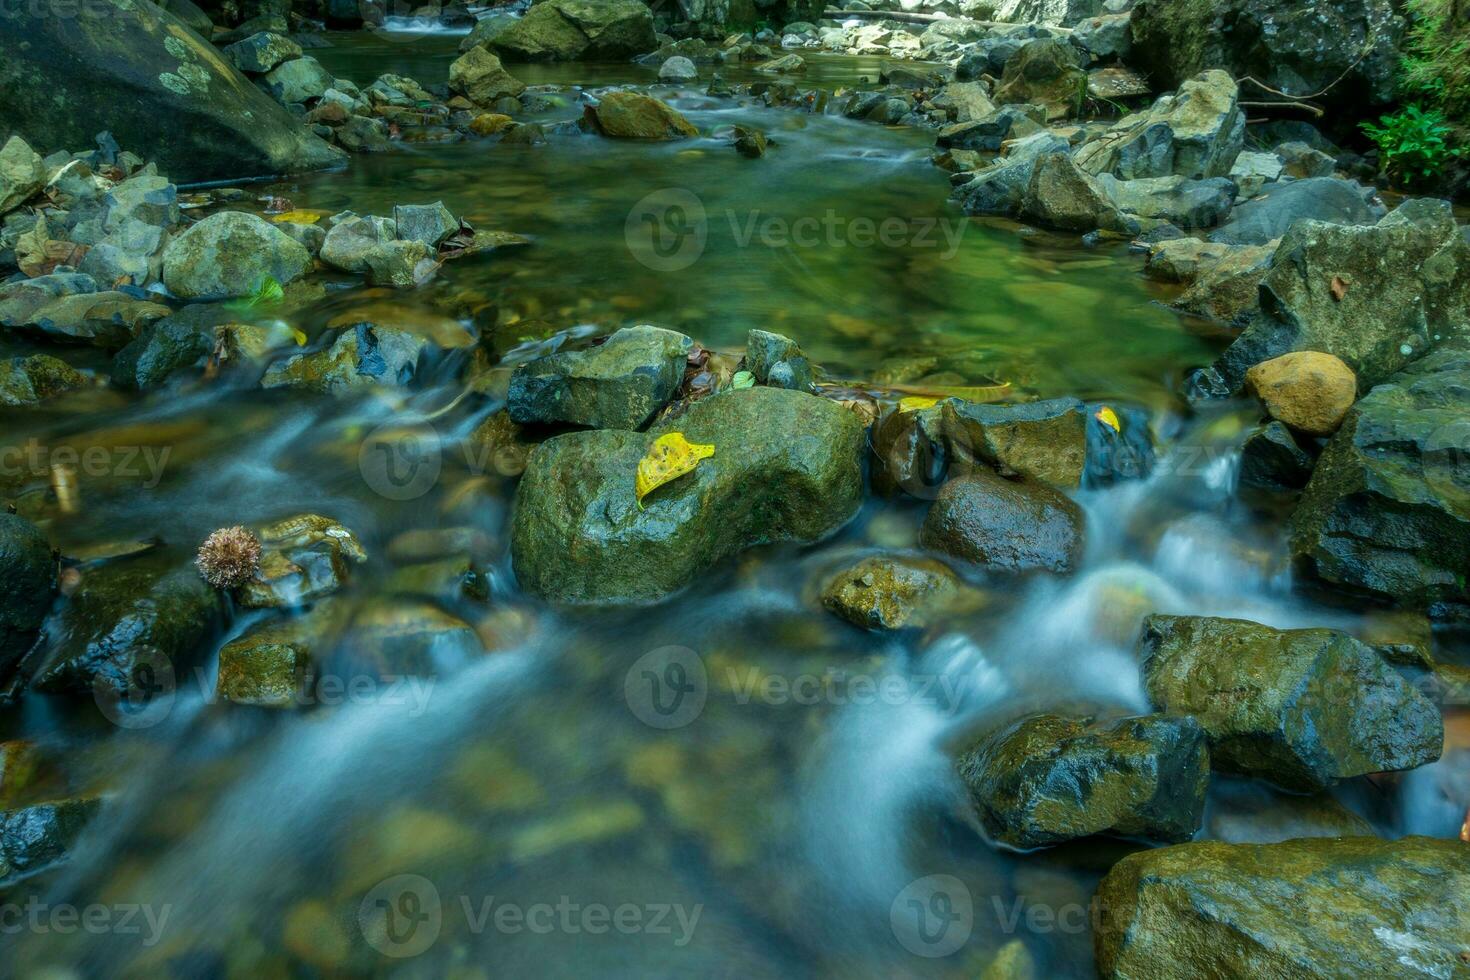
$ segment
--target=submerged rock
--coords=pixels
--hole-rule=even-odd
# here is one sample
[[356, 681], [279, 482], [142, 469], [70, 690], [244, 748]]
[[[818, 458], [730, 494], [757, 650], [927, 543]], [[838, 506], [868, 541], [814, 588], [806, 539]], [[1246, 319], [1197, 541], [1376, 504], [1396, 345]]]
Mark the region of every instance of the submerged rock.
[[429, 345], [429, 340], [408, 332], [361, 323], [341, 332], [328, 348], [295, 354], [270, 366], [261, 381], [264, 388], [288, 387], [328, 394], [345, 394], [355, 390], [377, 386], [396, 387], [409, 384], [417, 373], [421, 357]]
[[603, 136], [616, 138], [661, 140], [686, 138], [698, 135], [698, 130], [683, 115], [659, 100], [640, 93], [628, 91], [616, 91], [603, 94], [597, 104], [585, 107], [585, 119]]
[[1314, 350], [1337, 356], [1357, 373], [1361, 386], [1372, 387], [1439, 345], [1470, 337], [1470, 243], [1463, 238], [1447, 201], [1410, 200], [1373, 226], [1340, 226], [1310, 221], [1298, 222], [1286, 233], [1261, 284], [1261, 312], [1217, 362], [1214, 369], [1231, 389], [1239, 386], [1250, 366], [1292, 351]]
[[825, 608], [856, 626], [874, 630], [890, 630], [922, 625], [924, 611], [941, 603], [958, 589], [960, 581], [943, 562], [922, 558], [877, 556], [864, 559], [838, 572], [828, 583], [822, 592], [822, 602]]
[[1193, 718], [1158, 715], [1107, 722], [1045, 714], [1025, 718], [983, 738], [959, 757], [956, 765], [986, 832], [995, 840], [1016, 848], [1043, 847], [1097, 834], [1147, 838], [1169, 842], [1188, 841], [1200, 827], [1209, 777], [1209, 755], [1204, 732]]
[[0, 885], [7, 885], [54, 866], [64, 860], [88, 824], [101, 808], [101, 800], [93, 796], [41, 803], [0, 812]]
[[1341, 360], [1331, 355], [1313, 351], [1302, 351], [1281, 356], [1254, 366], [1245, 376], [1245, 389], [1260, 400], [1270, 417], [1300, 432], [1314, 436], [1329, 436], [1338, 429], [1357, 398], [1356, 376]]
[[1321, 580], [1384, 600], [1424, 608], [1440, 602], [1470, 602], [1470, 497], [1470, 395], [1470, 349], [1450, 348], [1435, 351], [1365, 395], [1352, 409], [1323, 454], [1291, 521], [1291, 549], [1305, 569]]
[[43, 692], [100, 696], [102, 692], [127, 700], [139, 693], [142, 685], [167, 685], [203, 658], [205, 642], [215, 627], [221, 609], [217, 594], [200, 578], [192, 566], [176, 567], [152, 555], [104, 564], [84, 572], [81, 584], [48, 627], [50, 646], [32, 678], [32, 687]]
[[219, 697], [232, 703], [266, 707], [291, 707], [303, 705], [309, 698], [315, 677], [316, 661], [343, 625], [346, 609], [329, 600], [319, 604], [303, 616], [268, 622], [223, 646], [220, 651], [216, 692]]
[[220, 299], [250, 295], [270, 279], [284, 285], [300, 277], [311, 267], [311, 253], [283, 231], [257, 216], [243, 212], [223, 211], [205, 218], [171, 241], [163, 252], [163, 278], [171, 293], [187, 299]]
[[943, 485], [920, 530], [920, 542], [925, 547], [987, 567], [1005, 571], [1043, 570], [1060, 573], [1071, 572], [1082, 553], [1084, 514], [1074, 501], [1044, 484], [1006, 480], [983, 467], [949, 480]]
[[0, 68], [0, 91], [6, 92], [6, 125], [35, 146], [54, 148], [91, 146], [99, 132], [110, 131], [121, 145], [155, 162], [176, 181], [217, 180], [324, 169], [344, 162], [342, 153], [310, 133], [283, 108], [234, 69], [215, 48], [172, 15], [151, 3], [109, 3], [80, 11], [39, 3], [0, 19], [0, 49], [8, 53]]
[[335, 520], [315, 514], [301, 514], [266, 525], [256, 530], [262, 549], [258, 571], [234, 591], [237, 601], [246, 608], [288, 608], [307, 604], [336, 592], [344, 586], [349, 576], [350, 563], [365, 562], [367, 555], [360, 542], [352, 532]]
[[1213, 766], [1222, 770], [1265, 778], [1291, 789], [1315, 789], [1358, 775], [1414, 768], [1439, 758], [1444, 733], [1439, 711], [1369, 647], [1347, 635], [1326, 629], [1278, 630], [1243, 620], [1155, 615], [1146, 619], [1140, 644], [1145, 689], [1157, 710], [1194, 716], [1209, 734]]
[[6, 678], [15, 664], [35, 643], [56, 590], [56, 561], [46, 536], [32, 523], [14, 514], [0, 513], [0, 683]]
[[[616, 430], [580, 432], [553, 437], [534, 450], [516, 494], [511, 553], [516, 576], [528, 592], [565, 603], [654, 600], [689, 585], [698, 573], [726, 557], [753, 545], [786, 540], [811, 541], [825, 536], [852, 516], [861, 500], [864, 427], [855, 414], [831, 401], [799, 392], [757, 386], [695, 401], [682, 416], [645, 434]], [[638, 503], [633, 485], [638, 464], [655, 438], [667, 431], [681, 431], [691, 443], [714, 445], [715, 453], [690, 473], [663, 486]]]
[[682, 381], [692, 341], [685, 335], [653, 326], [640, 326], [618, 330], [601, 345], [583, 351], [559, 352], [518, 367], [511, 377], [508, 399], [509, 416], [517, 423], [555, 424], [560, 423], [610, 429], [639, 429], [670, 401]]
[[1413, 836], [1392, 842], [1370, 837], [1294, 840], [1268, 845], [1196, 843], [1133, 853], [1114, 866], [1097, 889], [1101, 918], [1094, 939], [1099, 974], [1106, 978], [1166, 976], [1255, 976], [1454, 977], [1464, 972], [1470, 913], [1462, 899], [1470, 887], [1470, 843]]

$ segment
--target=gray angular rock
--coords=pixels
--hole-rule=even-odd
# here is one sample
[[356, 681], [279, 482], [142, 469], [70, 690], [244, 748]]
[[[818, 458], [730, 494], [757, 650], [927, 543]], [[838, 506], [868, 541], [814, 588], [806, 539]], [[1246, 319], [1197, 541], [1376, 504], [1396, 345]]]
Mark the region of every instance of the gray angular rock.
[[1277, 492], [1300, 490], [1306, 486], [1311, 477], [1315, 459], [1299, 445], [1288, 428], [1279, 422], [1273, 421], [1251, 432], [1242, 446], [1239, 481], [1241, 487]]
[[1308, 574], [1342, 588], [1414, 607], [1470, 602], [1470, 438], [1470, 351], [1462, 347], [1436, 350], [1360, 398], [1323, 453], [1291, 520], [1291, 549]]
[[1166, 221], [1185, 231], [1218, 226], [1229, 215], [1235, 196], [1236, 186], [1230, 179], [1221, 177], [1199, 180], [1175, 176], [1120, 181], [1107, 172], [1097, 176], [1099, 184], [1119, 210], [1142, 217]]
[[1042, 847], [1099, 834], [1177, 842], [1190, 840], [1201, 825], [1210, 770], [1206, 734], [1192, 717], [1156, 715], [1108, 722], [1044, 714], [1029, 716], [986, 735], [960, 755], [955, 764], [982, 825], [993, 840], [1021, 849]]
[[748, 331], [744, 364], [758, 383], [810, 392], [813, 384], [813, 372], [810, 362], [795, 341], [779, 334], [761, 330]]
[[1044, 106], [1047, 120], [1070, 118], [1079, 113], [1085, 93], [1087, 77], [1080, 65], [1077, 50], [1069, 41], [1047, 37], [1029, 41], [1007, 62], [994, 94], [996, 104], [1034, 104]]
[[1227, 176], [1244, 144], [1245, 116], [1239, 105], [1239, 88], [1230, 76], [1220, 71], [1208, 71], [1186, 81], [1175, 94], [1163, 96], [1146, 111], [1125, 117], [1104, 135], [1079, 147], [1076, 156], [1078, 166], [1090, 174], [1110, 173], [1125, 180], [1177, 175], [1197, 179]]
[[221, 50], [241, 72], [257, 74], [267, 73], [282, 63], [303, 56], [301, 47], [289, 38], [281, 35], [267, 32], [261, 32], [226, 46]]
[[283, 285], [300, 278], [311, 266], [312, 259], [306, 249], [278, 228], [257, 216], [245, 212], [223, 211], [208, 216], [169, 242], [163, 252], [163, 281], [174, 295], [189, 299], [220, 299], [249, 295], [270, 278]]
[[334, 84], [333, 76], [314, 58], [305, 56], [284, 62], [264, 75], [261, 81], [268, 92], [278, 101], [284, 104], [304, 103], [321, 98]]
[[1238, 207], [1231, 220], [1210, 235], [1211, 241], [1239, 245], [1260, 245], [1280, 238], [1298, 221], [1307, 220], [1346, 225], [1372, 225], [1383, 217], [1387, 210], [1377, 201], [1374, 190], [1351, 181], [1334, 178], [1312, 178], [1305, 180], [1273, 183], [1266, 190], [1265, 194]]
[[0, 215], [4, 215], [18, 207], [43, 187], [46, 182], [46, 171], [41, 157], [21, 137], [12, 135], [0, 149]]
[[503, 98], [517, 98], [526, 90], [526, 85], [505, 69], [496, 55], [482, 47], [473, 47], [450, 66], [449, 85], [451, 90], [464, 96], [477, 105], [488, 106]]
[[444, 240], [460, 230], [460, 221], [444, 205], [442, 201], [437, 201], [432, 204], [422, 205], [398, 205], [394, 207], [393, 219], [397, 238], [401, 240], [422, 242], [432, 250], [437, 250]]
[[1220, 770], [1265, 778], [1289, 789], [1316, 789], [1359, 775], [1412, 768], [1437, 760], [1443, 748], [1443, 727], [1439, 710], [1383, 660], [1376, 650], [1343, 633], [1325, 629], [1278, 630], [1243, 620], [1157, 615], [1146, 618], [1139, 646], [1145, 689], [1157, 711], [1195, 716], [1210, 738], [1211, 764]]
[[1021, 209], [1021, 217], [1046, 227], [1075, 231], [1091, 231], [1099, 228], [1113, 230], [1125, 227], [1122, 217], [1097, 179], [1079, 168], [1071, 156], [1064, 153], [1051, 153], [1039, 157], [1034, 166]]
[[852, 516], [861, 502], [864, 427], [857, 415], [832, 401], [809, 394], [765, 387], [726, 392], [694, 402], [667, 430], [682, 432], [691, 443], [715, 446], [714, 455], [701, 461], [692, 472], [654, 490], [639, 504], [635, 494], [635, 473], [649, 446], [666, 428], [637, 433], [624, 430], [584, 431], [557, 436], [536, 447], [516, 491], [510, 554], [517, 580], [530, 593], [565, 603], [633, 602], [655, 600], [686, 587], [700, 572], [727, 557], [754, 545], [788, 540], [813, 541], [828, 535]]
[[685, 335], [653, 326], [640, 326], [618, 330], [601, 345], [584, 351], [561, 352], [543, 357], [517, 368], [511, 378], [507, 404], [512, 419], [519, 424], [571, 424], [603, 429], [640, 429], [671, 399], [682, 381], [692, 341]]

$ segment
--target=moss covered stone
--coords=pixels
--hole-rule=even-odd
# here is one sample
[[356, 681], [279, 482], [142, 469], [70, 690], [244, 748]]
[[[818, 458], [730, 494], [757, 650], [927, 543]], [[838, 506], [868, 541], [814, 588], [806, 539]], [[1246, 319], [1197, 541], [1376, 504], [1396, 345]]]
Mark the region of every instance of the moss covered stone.
[[1470, 843], [1413, 836], [1392, 842], [1368, 837], [1293, 840], [1269, 845], [1194, 843], [1131, 854], [1116, 865], [1103, 880], [1096, 895], [1101, 918], [1094, 939], [1098, 970], [1104, 978], [1185, 977], [1463, 977], [1470, 957]]
[[692, 340], [683, 334], [653, 326], [639, 326], [618, 330], [601, 345], [585, 350], [554, 353], [517, 368], [511, 378], [507, 404], [512, 421], [522, 424], [571, 424], [596, 428], [639, 429], [672, 398], [683, 379]]
[[855, 625], [868, 629], [890, 630], [921, 625], [925, 611], [941, 603], [959, 588], [959, 580], [945, 564], [932, 559], [905, 557], [874, 556], [842, 569], [829, 581], [822, 594], [822, 604], [830, 611]]
[[1442, 751], [1443, 726], [1439, 711], [1368, 646], [1343, 633], [1325, 629], [1277, 630], [1244, 620], [1158, 615], [1146, 619], [1140, 643], [1145, 688], [1156, 709], [1195, 716], [1209, 736], [1213, 766], [1222, 770], [1266, 778], [1291, 789], [1314, 789], [1361, 774], [1413, 768], [1436, 760]]
[[[787, 540], [811, 541], [825, 536], [852, 516], [861, 500], [864, 429], [858, 416], [832, 401], [790, 390], [759, 387], [725, 393], [697, 401], [681, 416], [644, 433], [611, 430], [570, 433], [550, 439], [533, 451], [516, 495], [511, 557], [519, 582], [529, 592], [563, 602], [612, 602], [656, 599], [687, 586], [699, 572], [727, 556], [757, 544]], [[694, 471], [654, 491], [639, 505], [634, 492], [637, 466], [656, 436], [678, 430], [692, 443], [714, 445], [715, 455], [700, 462]]]
[[1200, 827], [1209, 775], [1209, 757], [1205, 733], [1192, 718], [1159, 715], [1105, 722], [1049, 714], [1026, 717], [982, 738], [959, 758], [956, 765], [983, 826], [992, 838], [1016, 848], [1033, 848], [1097, 834], [1150, 838], [1174, 842], [1188, 840]]

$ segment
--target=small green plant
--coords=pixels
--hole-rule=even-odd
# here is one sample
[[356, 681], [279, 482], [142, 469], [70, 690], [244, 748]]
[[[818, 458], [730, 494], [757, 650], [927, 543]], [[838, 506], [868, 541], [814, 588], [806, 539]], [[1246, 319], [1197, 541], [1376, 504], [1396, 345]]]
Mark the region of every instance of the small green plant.
[[1362, 129], [1380, 150], [1382, 167], [1385, 171], [1410, 185], [1441, 176], [1450, 161], [1462, 155], [1462, 150], [1453, 144], [1453, 130], [1439, 110], [1424, 110], [1419, 105], [1410, 105], [1397, 112], [1382, 116], [1378, 124], [1369, 121], [1361, 124]]
[[1399, 90], [1404, 102], [1421, 102], [1444, 111], [1451, 124], [1462, 128], [1470, 127], [1470, 3], [1465, 0], [1406, 0], [1405, 6], [1411, 25], [1403, 44], [1404, 56], [1400, 65]]

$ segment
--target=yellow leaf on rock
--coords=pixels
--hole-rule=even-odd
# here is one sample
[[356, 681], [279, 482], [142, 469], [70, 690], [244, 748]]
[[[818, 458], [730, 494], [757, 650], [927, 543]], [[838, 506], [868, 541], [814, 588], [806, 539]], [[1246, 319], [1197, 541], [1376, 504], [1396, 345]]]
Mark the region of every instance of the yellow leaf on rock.
[[916, 411], [930, 408], [937, 404], [941, 399], [936, 397], [916, 396], [907, 396], [899, 400], [899, 410], [903, 412]]
[[276, 223], [283, 223], [314, 224], [321, 220], [323, 213], [301, 210], [294, 210], [271, 216], [271, 220]]
[[657, 488], [693, 471], [701, 460], [711, 457], [716, 453], [714, 445], [691, 444], [681, 432], [671, 432], [657, 438], [638, 464], [635, 485], [637, 499], [641, 510], [643, 498]]
[[1103, 406], [1095, 413], [1095, 417], [1116, 432], [1121, 430], [1120, 419], [1114, 410], [1107, 406]]

